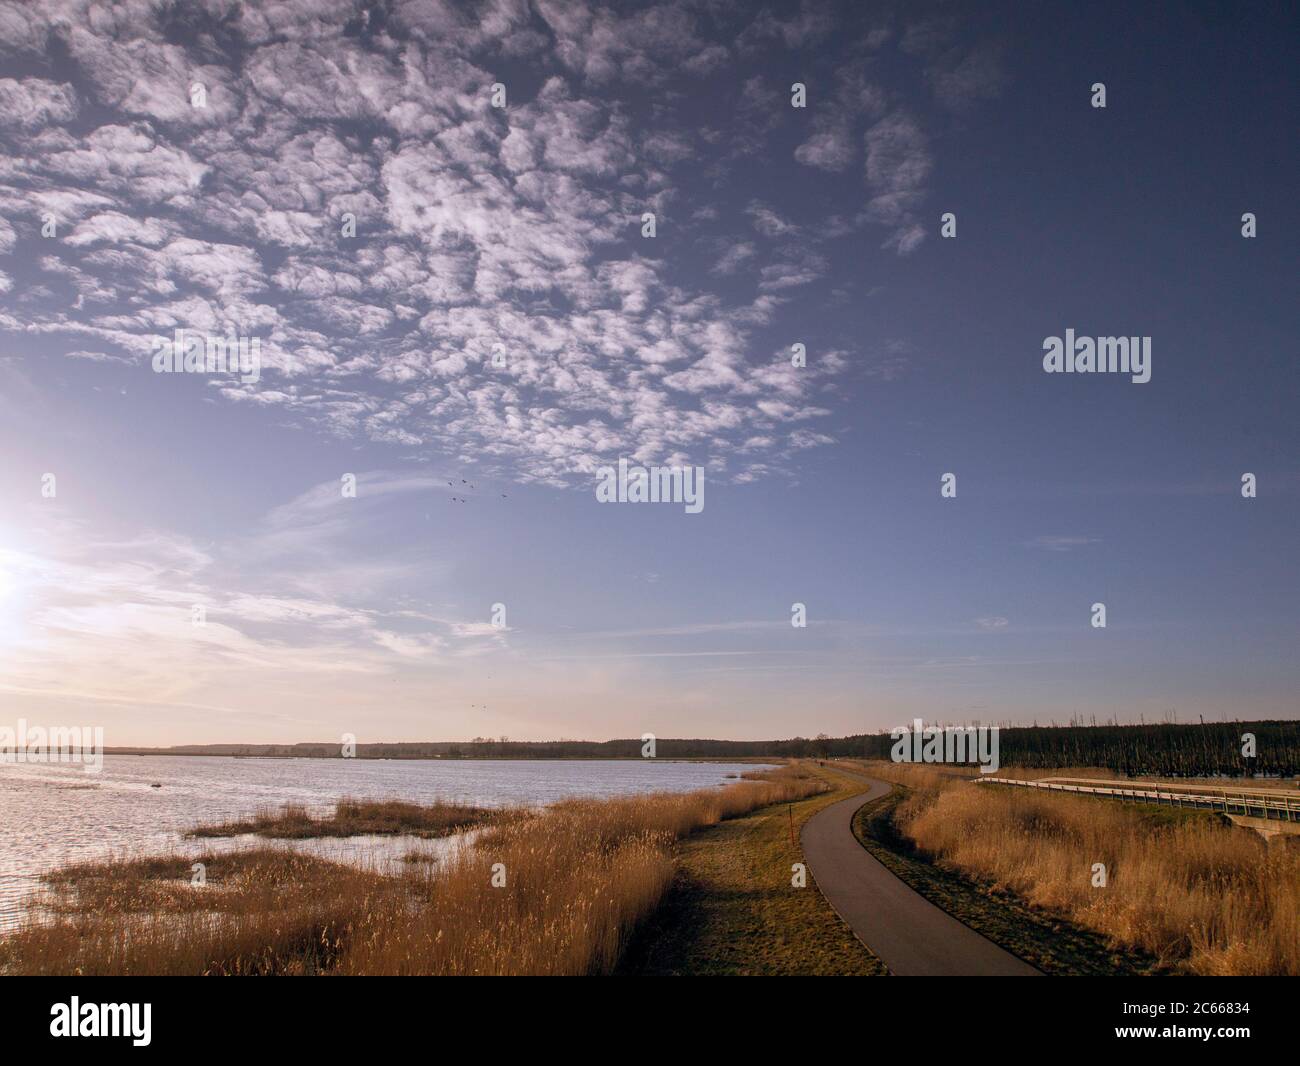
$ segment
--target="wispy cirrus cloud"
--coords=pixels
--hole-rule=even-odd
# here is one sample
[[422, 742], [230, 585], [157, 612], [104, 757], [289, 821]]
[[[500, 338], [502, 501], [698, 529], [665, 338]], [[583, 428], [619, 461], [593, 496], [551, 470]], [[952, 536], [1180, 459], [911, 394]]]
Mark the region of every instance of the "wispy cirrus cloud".
[[131, 705], [201, 706], [226, 689], [261, 692], [268, 685], [296, 684], [306, 691], [320, 691], [351, 678], [371, 683], [406, 669], [456, 671], [457, 660], [507, 645], [510, 629], [402, 594], [416, 575], [427, 581], [438, 573], [416, 545], [377, 561], [358, 556], [358, 547], [397, 512], [388, 505], [434, 494], [446, 481], [378, 472], [358, 475], [366, 507], [349, 507], [336, 482], [318, 486], [271, 510], [244, 535], [207, 545], [178, 532], [139, 528], [115, 537], [64, 511], [31, 513], [29, 547], [0, 546], [0, 572], [12, 630], [5, 642], [5, 676], [0, 692], [48, 700], [76, 700], [93, 691], [95, 699]]
[[1084, 535], [1042, 535], [1025, 542], [1027, 546], [1053, 552], [1067, 552], [1093, 544], [1100, 543], [1102, 538]]

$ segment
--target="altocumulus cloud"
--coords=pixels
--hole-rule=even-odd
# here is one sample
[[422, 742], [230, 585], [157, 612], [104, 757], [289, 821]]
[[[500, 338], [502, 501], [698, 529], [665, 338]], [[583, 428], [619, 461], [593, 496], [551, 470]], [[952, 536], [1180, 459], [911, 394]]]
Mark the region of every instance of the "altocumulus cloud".
[[[182, 329], [260, 337], [264, 379], [257, 386], [222, 378], [211, 390], [334, 434], [476, 456], [488, 468], [528, 482], [571, 483], [619, 454], [641, 461], [695, 461], [739, 482], [782, 471], [800, 450], [832, 444], [826, 380], [853, 366], [853, 352], [785, 368], [791, 302], [829, 282], [837, 244], [865, 230], [882, 256], [912, 253], [925, 237], [918, 215], [935, 164], [923, 118], [935, 100], [875, 82], [873, 60], [885, 48], [917, 67], [945, 107], [992, 96], [1001, 78], [995, 51], [964, 52], [940, 31], [897, 26], [845, 4], [832, 35], [829, 9], [810, 4], [788, 13], [687, 2], [612, 7], [572, 0], [251, 3], [53, 0], [39, 5], [0, 1], [0, 130], [6, 149], [0, 168], [0, 329], [76, 357], [146, 367], [155, 339]], [[790, 174], [788, 204], [749, 188], [755, 151], [779, 156]], [[808, 69], [812, 107], [801, 114], [767, 73], [778, 55], [783, 69]], [[850, 204], [810, 206], [807, 182], [856, 176]], [[639, 220], [654, 211], [663, 237], [642, 239]], [[495, 82], [507, 86], [507, 107], [490, 106]], [[719, 102], [710, 122], [697, 120], [700, 100]], [[56, 240], [41, 237], [47, 219], [57, 223]]]

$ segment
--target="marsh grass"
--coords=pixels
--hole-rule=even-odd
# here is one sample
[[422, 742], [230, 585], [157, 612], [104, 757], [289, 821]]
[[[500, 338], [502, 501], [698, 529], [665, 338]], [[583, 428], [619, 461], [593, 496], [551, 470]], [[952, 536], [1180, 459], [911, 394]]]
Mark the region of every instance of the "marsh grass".
[[[579, 974], [611, 972], [633, 928], [655, 909], [674, 876], [674, 842], [692, 831], [773, 803], [789, 802], [826, 790], [827, 783], [795, 766], [719, 788], [683, 794], [664, 793], [602, 800], [567, 800], [538, 812], [517, 811], [484, 825], [471, 846], [453, 848], [435, 864], [413, 862], [394, 875], [269, 847], [196, 859], [174, 856], [86, 865], [57, 872], [47, 881], [51, 896], [47, 917], [0, 941], [0, 971], [30, 974]], [[207, 885], [188, 884], [191, 863], [207, 863]]]
[[[1234, 827], [1215, 814], [972, 783], [919, 768], [871, 764], [872, 772], [913, 789], [895, 812], [896, 825], [919, 849], [940, 864], [1102, 934], [1117, 946], [1139, 948], [1172, 968], [1203, 975], [1300, 974], [1300, 848], [1285, 838], [1269, 844], [1251, 830]], [[1094, 863], [1106, 865], [1106, 887], [1092, 887]]]
[[[309, 856], [288, 849], [264, 847], [231, 853], [115, 860], [65, 868], [46, 877], [47, 895], [37, 904], [40, 916], [0, 942], [0, 970], [17, 973], [98, 975], [175, 974], [301, 974], [325, 972], [334, 966], [345, 932], [358, 911], [363, 913], [404, 892], [399, 882], [363, 868]], [[206, 865], [206, 884], [191, 885], [191, 868], [196, 861]]]
[[519, 812], [513, 809], [484, 808], [444, 802], [418, 804], [394, 800], [368, 801], [348, 798], [339, 801], [331, 814], [323, 817], [314, 815], [303, 805], [287, 804], [277, 809], [264, 809], [247, 819], [192, 829], [186, 835], [196, 838], [223, 838], [244, 835], [254, 835], [275, 839], [298, 839], [376, 835], [407, 835], [426, 838], [448, 836], [472, 827], [517, 816]]

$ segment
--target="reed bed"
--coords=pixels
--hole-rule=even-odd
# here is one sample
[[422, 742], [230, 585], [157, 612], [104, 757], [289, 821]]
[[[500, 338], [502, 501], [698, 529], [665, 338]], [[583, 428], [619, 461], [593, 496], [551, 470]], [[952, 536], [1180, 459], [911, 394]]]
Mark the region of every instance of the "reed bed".
[[[403, 890], [395, 880], [358, 866], [324, 860], [283, 848], [260, 848], [226, 854], [121, 860], [65, 868], [46, 878], [48, 891], [31, 920], [0, 942], [0, 972], [25, 974], [126, 975], [153, 974], [299, 974], [325, 972], [335, 963], [342, 938], [357, 913], [366, 913]], [[193, 885], [191, 871], [195, 862], [206, 865], [206, 884]]]
[[394, 800], [369, 801], [348, 798], [339, 801], [330, 815], [319, 817], [300, 804], [286, 804], [279, 808], [261, 810], [248, 819], [191, 829], [187, 835], [196, 838], [223, 838], [244, 835], [255, 835], [276, 839], [297, 839], [375, 835], [407, 835], [430, 838], [452, 835], [471, 827], [514, 816], [517, 812], [510, 809], [483, 808], [440, 801], [418, 804]]
[[[896, 813], [896, 823], [906, 837], [938, 863], [1016, 895], [1108, 937], [1118, 947], [1139, 947], [1176, 969], [1200, 975], [1300, 974], [1300, 848], [1284, 838], [1269, 844], [1252, 831], [1230, 825], [1212, 815], [1121, 804], [1102, 799], [975, 785], [921, 768], [872, 764], [872, 772], [913, 788]], [[1093, 887], [1095, 863], [1105, 865], [1106, 887]]]
[[[387, 874], [269, 847], [202, 859], [172, 856], [69, 868], [51, 877], [48, 921], [31, 923], [0, 942], [0, 971], [36, 974], [586, 974], [611, 972], [633, 928], [655, 909], [673, 878], [675, 840], [695, 830], [767, 805], [801, 799], [828, 789], [824, 781], [793, 766], [712, 790], [562, 802], [544, 810], [491, 821], [468, 846], [455, 848], [435, 863], [410, 863], [400, 874]], [[194, 861], [208, 862], [207, 884], [197, 888], [187, 882]]]

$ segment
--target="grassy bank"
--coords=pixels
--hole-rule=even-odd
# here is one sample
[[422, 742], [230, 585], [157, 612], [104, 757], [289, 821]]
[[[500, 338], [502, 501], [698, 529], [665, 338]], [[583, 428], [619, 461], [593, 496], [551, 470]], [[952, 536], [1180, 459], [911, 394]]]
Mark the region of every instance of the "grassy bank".
[[458, 848], [435, 864], [411, 862], [401, 874], [389, 875], [273, 848], [207, 856], [207, 883], [191, 885], [191, 857], [171, 856], [76, 867], [50, 878], [48, 915], [0, 941], [0, 970], [11, 974], [582, 974], [611, 972], [634, 928], [655, 910], [674, 879], [674, 844], [690, 833], [777, 803], [793, 803], [826, 790], [826, 781], [794, 766], [717, 789], [601, 800], [573, 800], [486, 827], [471, 847]]
[[831, 791], [786, 805], [761, 809], [686, 838], [679, 844], [677, 872], [660, 908], [638, 931], [617, 970], [623, 974], [832, 975], [884, 975], [884, 965], [864, 947], [828, 905], [809, 876], [806, 888], [791, 887], [792, 865], [803, 860], [797, 841], [803, 822], [823, 808], [862, 790], [862, 786], [843, 777], [814, 770]]
[[[1270, 845], [1252, 832], [1232, 827], [1212, 814], [972, 783], [912, 767], [870, 764], [873, 774], [911, 786], [891, 816], [899, 836], [941, 871], [958, 874], [987, 896], [1005, 895], [1029, 907], [1040, 919], [1059, 920], [1099, 935], [1112, 949], [1137, 952], [1160, 968], [1201, 975], [1300, 974], [1300, 849], [1283, 841]], [[1094, 864], [1105, 865], [1106, 886], [1094, 887]]]

